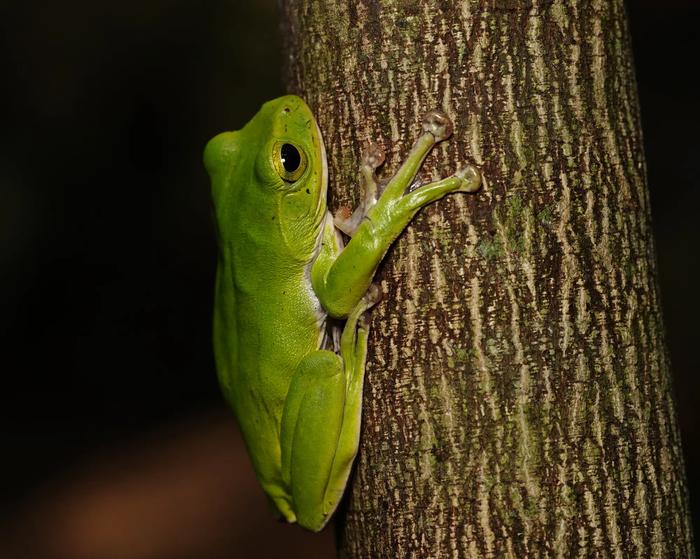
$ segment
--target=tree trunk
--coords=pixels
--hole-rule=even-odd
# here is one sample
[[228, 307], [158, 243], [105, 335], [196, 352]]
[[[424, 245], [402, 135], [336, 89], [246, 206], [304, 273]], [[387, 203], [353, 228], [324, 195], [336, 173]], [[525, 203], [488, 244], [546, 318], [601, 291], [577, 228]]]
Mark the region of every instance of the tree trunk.
[[455, 122], [455, 134], [429, 157], [422, 178], [445, 176], [470, 161], [482, 168], [486, 183], [477, 195], [453, 195], [422, 211], [392, 249], [378, 275], [385, 298], [372, 313], [360, 453], [338, 529], [341, 557], [422, 557], [690, 557], [693, 553], [684, 471], [660, 311], [637, 95], [623, 0], [382, 0], [282, 0], [289, 90], [305, 98], [316, 114], [328, 148], [333, 208], [358, 202], [357, 167], [363, 145], [374, 138], [387, 149], [386, 173], [396, 169], [418, 133], [421, 113], [438, 106]]

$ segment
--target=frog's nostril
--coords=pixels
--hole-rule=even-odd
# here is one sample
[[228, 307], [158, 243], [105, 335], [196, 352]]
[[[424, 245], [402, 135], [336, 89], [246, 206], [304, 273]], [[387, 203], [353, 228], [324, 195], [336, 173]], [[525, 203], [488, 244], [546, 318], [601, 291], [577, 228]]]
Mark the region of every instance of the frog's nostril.
[[289, 107], [284, 107], [283, 112], [285, 113], [289, 113], [290, 111]]

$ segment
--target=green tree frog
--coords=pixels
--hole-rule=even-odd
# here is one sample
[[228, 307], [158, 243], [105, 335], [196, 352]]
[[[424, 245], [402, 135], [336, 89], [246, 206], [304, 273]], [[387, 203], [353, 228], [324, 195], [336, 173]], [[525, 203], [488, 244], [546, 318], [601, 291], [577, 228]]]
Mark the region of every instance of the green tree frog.
[[[433, 110], [423, 118], [423, 131], [397, 173], [381, 189], [374, 171], [383, 163], [384, 154], [374, 143], [366, 150], [359, 169], [364, 195], [356, 211], [333, 217], [327, 208], [327, 160], [321, 133], [311, 110], [299, 97], [289, 95], [266, 103], [242, 130], [221, 133], [208, 142], [203, 156], [211, 181], [219, 249], [213, 324], [215, 360], [222, 391], [235, 412], [259, 482], [283, 518], [317, 532], [325, 526], [341, 499], [359, 445], [363, 380], [369, 328], [362, 314], [378, 301], [378, 288], [371, 283], [376, 270], [388, 249], [419, 209], [451, 192], [473, 192], [480, 187], [480, 173], [471, 165], [447, 178], [416, 187], [413, 180], [433, 145], [451, 135], [451, 123], [445, 114]], [[332, 327], [329, 318], [346, 320], [341, 331]], [[345, 247], [339, 230], [351, 238]]]

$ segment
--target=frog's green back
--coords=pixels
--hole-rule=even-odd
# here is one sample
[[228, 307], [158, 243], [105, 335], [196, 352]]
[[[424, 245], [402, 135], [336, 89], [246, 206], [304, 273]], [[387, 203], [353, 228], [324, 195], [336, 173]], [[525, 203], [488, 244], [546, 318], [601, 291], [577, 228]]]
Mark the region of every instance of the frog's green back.
[[[318, 348], [325, 315], [310, 285], [308, 267], [318, 249], [321, 227], [326, 214], [326, 171], [322, 140], [311, 111], [299, 97], [286, 96], [267, 103], [243, 129], [218, 135], [207, 144], [204, 159], [211, 178], [219, 247], [219, 259], [215, 292], [214, 327], [214, 345], [217, 369], [222, 389], [236, 414], [260, 480], [264, 487], [280, 487], [279, 426], [286, 393], [297, 365], [306, 354]], [[284, 179], [285, 169], [280, 166], [280, 148], [290, 143], [298, 148], [306, 168], [294, 181]]]

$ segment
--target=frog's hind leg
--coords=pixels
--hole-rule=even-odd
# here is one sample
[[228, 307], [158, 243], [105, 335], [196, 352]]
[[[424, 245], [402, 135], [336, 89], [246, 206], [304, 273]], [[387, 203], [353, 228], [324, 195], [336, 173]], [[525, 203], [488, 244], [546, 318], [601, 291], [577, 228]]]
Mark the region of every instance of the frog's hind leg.
[[282, 418], [280, 439], [283, 479], [291, 491], [293, 506], [297, 521], [304, 527], [317, 531], [325, 526], [341, 499], [359, 443], [362, 390], [367, 337], [367, 326], [358, 324], [362, 313], [378, 300], [378, 289], [373, 289], [360, 302], [348, 318], [341, 339], [341, 357], [329, 351], [319, 350], [306, 357], [298, 367], [289, 389]]
[[342, 430], [333, 464], [332, 471], [325, 495], [325, 503], [334, 503], [333, 510], [342, 497], [359, 445], [362, 409], [362, 400], [369, 325], [362, 315], [380, 300], [380, 291], [377, 285], [372, 284], [366, 294], [348, 317], [341, 339], [341, 355], [344, 361], [347, 383]]
[[332, 351], [320, 350], [307, 356], [300, 364], [293, 378], [285, 401], [280, 434], [282, 473], [284, 482], [291, 494], [292, 507], [299, 525], [317, 532], [325, 525], [330, 515], [325, 514], [325, 492], [330, 478], [337, 446], [341, 435], [346, 388], [346, 382], [342, 359]]

